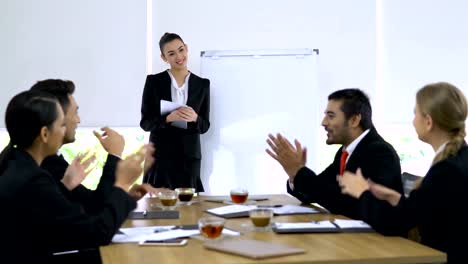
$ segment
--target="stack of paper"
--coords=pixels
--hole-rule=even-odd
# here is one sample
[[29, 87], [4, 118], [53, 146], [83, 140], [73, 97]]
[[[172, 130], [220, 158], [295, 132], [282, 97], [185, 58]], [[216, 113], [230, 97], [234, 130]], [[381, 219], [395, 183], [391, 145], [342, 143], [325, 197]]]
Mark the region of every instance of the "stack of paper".
[[256, 206], [248, 205], [227, 205], [229, 206], [224, 206], [211, 209], [207, 210], [207, 212], [213, 214], [217, 216], [228, 218], [242, 217], [246, 217], [249, 215], [249, 211], [256, 208]]
[[144, 240], [147, 236], [152, 234], [156, 232], [162, 232], [170, 230], [174, 228], [176, 226], [149, 226], [147, 227], [122, 228], [121, 228], [118, 233], [113, 236], [112, 242], [117, 243], [137, 243]]
[[233, 254], [250, 258], [255, 259], [260, 259], [276, 257], [284, 256], [288, 255], [304, 253], [305, 251], [304, 249], [263, 241], [248, 239], [236, 240], [238, 239], [231, 239], [229, 240], [225, 240], [213, 242], [208, 242], [204, 244], [205, 248], [222, 252]]
[[334, 222], [334, 224], [344, 231], [372, 231], [372, 227], [370, 226], [366, 223], [362, 221], [358, 220], [349, 220], [339, 219], [335, 219]]
[[280, 222], [275, 223], [273, 230], [277, 233], [310, 233], [335, 232], [339, 232], [339, 230], [334, 224], [327, 220], [328, 221], [312, 222], [287, 223], [278, 223]]
[[253, 209], [260, 208], [267, 208], [272, 209], [275, 215], [283, 215], [304, 214], [310, 214], [319, 213], [321, 212], [313, 208], [306, 207], [295, 205], [290, 205], [274, 206], [270, 207], [266, 206], [242, 205], [229, 205], [207, 210], [207, 212], [218, 216], [226, 218], [245, 217], [249, 217], [249, 211]]
[[319, 213], [321, 212], [313, 208], [300, 206], [296, 205], [282, 205], [284, 206], [272, 208], [274, 209], [273, 210], [274, 214], [279, 215], [283, 215], [302, 214], [310, 214]]
[[[164, 115], [174, 111], [175, 110], [182, 107], [186, 107], [186, 105], [177, 103], [170, 101], [165, 100], [161, 100], [160, 108], [161, 110], [161, 115]], [[187, 122], [183, 121], [174, 121], [176, 122], [172, 122], [172, 126], [178, 127], [183, 129], [187, 129]]]
[[[198, 229], [187, 229], [179, 228], [175, 226], [150, 226], [148, 227], [122, 228], [118, 231], [121, 231], [115, 235], [112, 240], [113, 243], [136, 243], [147, 240], [154, 240], [158, 241], [179, 238], [185, 237], [189, 237], [200, 234]], [[235, 231], [224, 228], [221, 234], [236, 236], [241, 234]]]

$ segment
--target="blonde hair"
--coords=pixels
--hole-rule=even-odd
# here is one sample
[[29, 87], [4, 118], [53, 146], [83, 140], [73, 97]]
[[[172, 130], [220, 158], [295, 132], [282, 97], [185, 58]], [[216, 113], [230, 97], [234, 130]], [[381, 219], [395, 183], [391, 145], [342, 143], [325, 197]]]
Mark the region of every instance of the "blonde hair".
[[[439, 82], [426, 85], [417, 92], [416, 97], [416, 101], [421, 112], [430, 115], [434, 123], [441, 129], [450, 133], [450, 139], [445, 146], [444, 150], [435, 156], [433, 160], [432, 165], [449, 157], [456, 154], [463, 145], [465, 136], [465, 121], [467, 117], [468, 108], [466, 99], [463, 93], [456, 87], [449, 83], [443, 82]], [[421, 238], [420, 225], [408, 231], [408, 238], [417, 242], [421, 242]], [[422, 184], [422, 177], [415, 184], [414, 189], [418, 189]]]
[[465, 121], [467, 117], [468, 108], [466, 99], [463, 93], [456, 87], [449, 83], [443, 82], [439, 82], [426, 85], [417, 92], [416, 99], [418, 106], [422, 113], [430, 115], [435, 125], [442, 130], [448, 132], [450, 136], [450, 139], [442, 152], [435, 156], [432, 165], [451, 156], [456, 154], [463, 145], [466, 134], [465, 127]]

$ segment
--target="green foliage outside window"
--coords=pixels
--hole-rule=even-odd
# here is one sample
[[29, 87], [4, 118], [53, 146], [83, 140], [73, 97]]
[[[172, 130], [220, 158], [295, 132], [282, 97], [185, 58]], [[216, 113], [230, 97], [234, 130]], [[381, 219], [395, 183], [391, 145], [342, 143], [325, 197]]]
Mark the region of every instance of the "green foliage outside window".
[[[96, 188], [102, 174], [103, 167], [107, 158], [107, 152], [106, 152], [92, 133], [93, 129], [89, 128], [82, 128], [77, 130], [75, 142], [64, 145], [59, 151], [69, 163], [79, 154], [89, 151], [96, 155], [96, 160], [93, 165], [93, 169], [82, 184], [91, 190]], [[137, 128], [113, 128], [125, 137], [125, 147], [123, 155], [123, 158], [128, 155], [138, 150], [143, 145], [148, 142], [148, 138], [147, 133]], [[4, 130], [0, 130], [0, 148], [3, 149], [8, 144], [9, 140], [8, 133]], [[138, 181], [141, 182], [142, 175]]]
[[[378, 130], [387, 141], [394, 146], [400, 158], [403, 172], [404, 171], [423, 176], [427, 171], [431, 163], [434, 153], [430, 146], [418, 140], [417, 136], [411, 126], [403, 125], [393, 125], [386, 127], [382, 127]], [[107, 154], [92, 133], [93, 128], [81, 128], [77, 130], [76, 139], [74, 143], [67, 144], [60, 149], [60, 152], [68, 162], [71, 162], [76, 155], [85, 152], [89, 150], [96, 155], [96, 160], [93, 170], [82, 184], [91, 189], [95, 189], [99, 181], [102, 174], [102, 169], [107, 158]], [[113, 128], [118, 132], [124, 136], [126, 143], [123, 155], [124, 157], [134, 152], [144, 144], [148, 142], [149, 134], [138, 128]], [[318, 139], [320, 152], [318, 159], [318, 168], [312, 168], [321, 171], [332, 162], [334, 155], [339, 147], [338, 145], [329, 146], [325, 144], [325, 136], [322, 135], [323, 138]], [[5, 129], [0, 130], [0, 148], [2, 149], [7, 145], [9, 140], [7, 132]], [[141, 176], [139, 180], [141, 183]]]

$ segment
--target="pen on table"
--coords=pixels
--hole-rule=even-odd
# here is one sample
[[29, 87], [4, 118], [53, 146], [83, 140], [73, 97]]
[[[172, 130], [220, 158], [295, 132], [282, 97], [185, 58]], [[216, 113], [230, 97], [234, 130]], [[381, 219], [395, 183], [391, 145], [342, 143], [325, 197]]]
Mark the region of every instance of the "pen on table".
[[80, 251], [78, 250], [71, 250], [69, 251], [57, 252], [53, 253], [54, 256], [65, 255], [74, 253], [78, 253]]
[[261, 208], [274, 208], [281, 207], [284, 205], [259, 205], [256, 207]]
[[164, 232], [176, 229], [179, 229], [179, 226], [170, 226], [172, 227], [156, 228], [154, 231], [154, 233], [157, 233]]
[[219, 203], [223, 203], [226, 201], [224, 200], [218, 200], [212, 199], [214, 200], [207, 199], [203, 201], [205, 201], [206, 202]]

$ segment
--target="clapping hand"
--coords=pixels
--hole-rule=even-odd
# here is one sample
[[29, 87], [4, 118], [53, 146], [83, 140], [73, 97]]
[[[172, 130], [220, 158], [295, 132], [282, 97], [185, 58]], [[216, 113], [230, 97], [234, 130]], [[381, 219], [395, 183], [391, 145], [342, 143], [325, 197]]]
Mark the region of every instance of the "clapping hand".
[[144, 169], [143, 169], [145, 174], [148, 173], [149, 170], [153, 165], [155, 161], [154, 155], [155, 149], [154, 145], [152, 143], [148, 143], [146, 148], [144, 162]]
[[138, 200], [145, 196], [148, 192], [150, 196], [151, 197], [162, 191], [169, 190], [165, 188], [155, 188], [150, 185], [150, 184], [145, 183], [143, 184], [134, 184], [130, 189], [128, 192], [128, 194], [136, 200]]
[[145, 159], [147, 151], [151, 151], [152, 146], [146, 145], [141, 148], [135, 153], [129, 156], [123, 160], [119, 161], [116, 171], [116, 179], [115, 186], [121, 188], [126, 191], [128, 191], [130, 187], [135, 181], [143, 172], [143, 163]]
[[304, 149], [298, 140], [294, 140], [295, 146], [294, 146], [284, 137], [278, 133], [276, 137], [269, 133], [268, 137], [267, 142], [271, 149], [266, 149], [266, 152], [273, 158], [279, 162], [284, 169], [288, 175], [291, 181], [292, 181], [299, 170], [306, 165], [307, 150], [304, 146]]
[[366, 180], [363, 176], [360, 168], [357, 169], [356, 174], [346, 171], [342, 176], [338, 175], [337, 178], [338, 183], [342, 190], [342, 194], [348, 194], [353, 197], [358, 198], [362, 195], [362, 193], [368, 190], [377, 198], [389, 202], [391, 205], [396, 206], [400, 200], [401, 194], [394, 190], [384, 186], [380, 184], [374, 183], [371, 179]]
[[377, 198], [381, 200], [384, 200], [395, 206], [397, 205], [401, 198], [401, 194], [398, 192], [394, 190], [384, 186], [380, 184], [375, 183], [370, 180], [369, 181], [369, 189], [373, 195]]
[[67, 189], [71, 191], [79, 185], [80, 185], [83, 180], [87, 177], [92, 170], [92, 165], [96, 158], [95, 154], [88, 158], [87, 160], [83, 161], [89, 154], [91, 152], [87, 151], [86, 153], [82, 154], [78, 154], [72, 162], [67, 168], [64, 175], [63, 179], [61, 180]]
[[360, 168], [358, 168], [356, 172], [357, 173], [354, 173], [347, 171], [340, 176], [338, 174], [336, 178], [343, 194], [347, 194], [355, 198], [359, 198], [363, 192], [369, 189], [369, 183], [363, 176]]
[[99, 141], [103, 147], [108, 153], [118, 157], [121, 157], [125, 146], [125, 141], [122, 135], [121, 135], [114, 130], [108, 127], [104, 127], [100, 129], [105, 132], [101, 133], [103, 134], [99, 134], [99, 132], [95, 131], [93, 131], [93, 133]]

